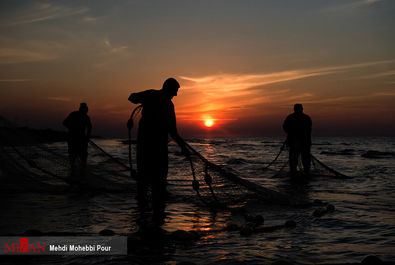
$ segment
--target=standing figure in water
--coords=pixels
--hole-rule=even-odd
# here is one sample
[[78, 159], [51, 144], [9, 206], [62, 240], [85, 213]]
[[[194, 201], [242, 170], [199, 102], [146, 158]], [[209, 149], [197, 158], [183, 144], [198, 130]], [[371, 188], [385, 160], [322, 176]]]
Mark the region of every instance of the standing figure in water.
[[152, 195], [153, 220], [156, 225], [162, 225], [164, 220], [164, 213], [165, 207], [168, 166], [168, 134], [181, 148], [183, 153], [188, 155], [189, 153], [184, 142], [177, 132], [176, 119], [174, 106], [171, 100], [177, 93], [180, 86], [178, 82], [173, 78], [169, 78], [164, 83], [161, 90], [148, 90], [137, 93], [132, 93], [128, 100], [135, 104], [142, 104], [143, 108], [138, 130], [137, 143], [137, 198], [140, 209], [145, 209], [147, 205], [147, 197], [148, 187], [151, 187]]
[[78, 111], [71, 112], [63, 122], [63, 124], [68, 130], [68, 149], [70, 161], [72, 169], [73, 169], [75, 161], [77, 157], [80, 159], [82, 168], [86, 168], [87, 160], [88, 151], [87, 153], [88, 143], [91, 135], [92, 125], [89, 116], [87, 115], [88, 111], [88, 107], [86, 103], [81, 103]]
[[289, 148], [289, 160], [290, 172], [291, 176], [295, 176], [297, 169], [299, 155], [301, 155], [302, 162], [304, 171], [306, 174], [310, 174], [311, 155], [310, 151], [311, 147], [311, 138], [312, 122], [311, 118], [307, 115], [303, 113], [303, 108], [302, 104], [294, 104], [294, 113], [288, 115], [283, 124], [283, 128], [287, 135], [286, 143]]

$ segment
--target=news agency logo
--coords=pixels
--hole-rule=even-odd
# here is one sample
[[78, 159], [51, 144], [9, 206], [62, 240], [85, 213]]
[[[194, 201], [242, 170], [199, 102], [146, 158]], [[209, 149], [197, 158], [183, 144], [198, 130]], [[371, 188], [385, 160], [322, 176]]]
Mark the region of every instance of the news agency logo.
[[46, 247], [45, 249], [46, 244], [44, 242], [36, 243], [30, 243], [29, 245], [29, 238], [19, 238], [19, 242], [5, 242], [4, 245], [4, 252], [7, 253], [37, 253], [46, 252]]
[[89, 236], [59, 237], [47, 236], [49, 237], [21, 236], [0, 236], [0, 256], [3, 255], [127, 255], [127, 236]]

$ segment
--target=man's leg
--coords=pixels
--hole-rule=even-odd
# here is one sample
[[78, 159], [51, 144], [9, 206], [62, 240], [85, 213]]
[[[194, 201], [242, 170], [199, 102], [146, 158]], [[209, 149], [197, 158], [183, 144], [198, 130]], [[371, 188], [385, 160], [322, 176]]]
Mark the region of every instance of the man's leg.
[[155, 173], [155, 177], [152, 181], [152, 194], [153, 214], [153, 218], [154, 222], [158, 225], [162, 225], [164, 223], [165, 211], [167, 196], [167, 182], [168, 164], [168, 160], [167, 155], [165, 155], [156, 161], [158, 167]]
[[67, 142], [68, 146], [68, 151], [70, 166], [72, 168], [75, 162], [76, 157], [75, 146], [75, 145], [72, 140], [68, 140]]
[[136, 200], [137, 198], [138, 207], [141, 211], [145, 211], [148, 206], [148, 181], [151, 176], [149, 171], [150, 165], [149, 157], [147, 157], [147, 152], [142, 141], [137, 142], [136, 152], [137, 176], [136, 182], [137, 186], [137, 193]]
[[305, 173], [308, 174], [310, 173], [311, 159], [311, 154], [310, 145], [306, 146], [304, 146], [301, 153], [302, 162], [304, 170]]
[[147, 209], [148, 205], [148, 180], [149, 176], [143, 171], [141, 170], [137, 172], [137, 177], [136, 181], [137, 187], [137, 197], [136, 195], [137, 203], [138, 207], [140, 211], [144, 211]]
[[164, 222], [165, 213], [166, 201], [166, 180], [162, 178], [163, 179], [154, 180], [154, 183], [152, 183], [152, 195], [153, 217], [153, 221], [158, 225], [162, 225]]
[[82, 140], [80, 151], [81, 165], [84, 169], [86, 167], [87, 163], [87, 159], [88, 153], [87, 148], [88, 150], [88, 143], [84, 140]]
[[74, 185], [76, 183], [77, 177], [77, 171], [75, 163], [76, 163], [76, 160], [78, 153], [76, 149], [76, 145], [74, 140], [70, 139], [68, 141], [68, 150], [70, 166], [70, 174], [69, 178], [70, 184]]
[[[86, 184], [87, 181], [86, 176], [87, 153], [87, 143], [80, 140], [82, 139], [76, 137], [73, 141], [72, 145], [73, 155], [72, 168], [73, 182], [80, 184]], [[79, 161], [76, 161], [78, 157]]]
[[289, 161], [290, 171], [290, 175], [293, 176], [296, 174], [297, 170], [298, 158], [298, 154], [297, 149], [295, 145], [291, 145], [289, 148]]

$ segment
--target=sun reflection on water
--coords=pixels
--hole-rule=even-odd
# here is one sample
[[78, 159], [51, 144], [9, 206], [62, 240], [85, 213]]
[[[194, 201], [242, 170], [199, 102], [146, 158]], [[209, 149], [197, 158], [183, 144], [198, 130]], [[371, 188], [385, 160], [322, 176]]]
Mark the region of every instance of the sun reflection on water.
[[194, 205], [185, 203], [172, 203], [167, 206], [166, 210], [168, 213], [168, 217], [164, 227], [163, 228], [169, 231], [174, 231], [180, 229], [191, 231], [199, 231], [206, 232], [220, 229], [225, 227], [226, 223], [229, 219], [230, 213], [226, 212], [213, 213], [208, 210], [203, 210], [199, 208]]

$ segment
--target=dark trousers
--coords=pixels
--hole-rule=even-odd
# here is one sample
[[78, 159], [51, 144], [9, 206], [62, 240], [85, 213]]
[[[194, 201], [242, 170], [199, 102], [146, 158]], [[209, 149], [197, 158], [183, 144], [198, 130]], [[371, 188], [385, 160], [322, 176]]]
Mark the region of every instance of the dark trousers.
[[167, 141], [165, 144], [159, 143], [154, 144], [151, 142], [141, 142], [137, 144], [137, 195], [138, 205], [141, 210], [144, 210], [148, 204], [148, 189], [151, 188], [153, 217], [154, 221], [157, 222], [162, 223], [166, 204], [168, 164], [168, 158]]
[[310, 173], [311, 157], [311, 153], [310, 149], [311, 145], [309, 144], [295, 143], [293, 143], [289, 145], [289, 160], [290, 172], [291, 174], [295, 174], [297, 172], [297, 168], [299, 159], [299, 156], [301, 156], [304, 172], [308, 174]]
[[166, 191], [167, 183], [166, 176], [162, 173], [163, 174], [155, 173], [146, 173], [138, 172], [137, 187], [137, 196], [139, 208], [143, 210], [147, 207], [148, 203], [148, 190], [151, 186], [152, 201], [152, 205], [153, 213], [154, 217], [161, 217], [164, 213], [166, 203], [166, 199], [167, 189]]
[[[87, 141], [85, 139], [77, 138], [70, 138], [68, 141], [68, 150], [71, 170], [70, 174], [70, 178], [69, 180], [72, 185], [84, 183], [86, 181], [85, 176], [86, 172], [85, 171], [87, 163], [87, 159], [88, 153], [87, 151], [88, 145]], [[80, 160], [80, 164], [75, 162], [78, 157]]]
[[84, 139], [80, 139], [70, 138], [68, 141], [68, 151], [71, 165], [73, 166], [77, 157], [81, 160], [81, 164], [84, 168], [85, 167], [87, 163], [87, 158], [88, 154], [87, 150], [88, 146], [88, 142]]

